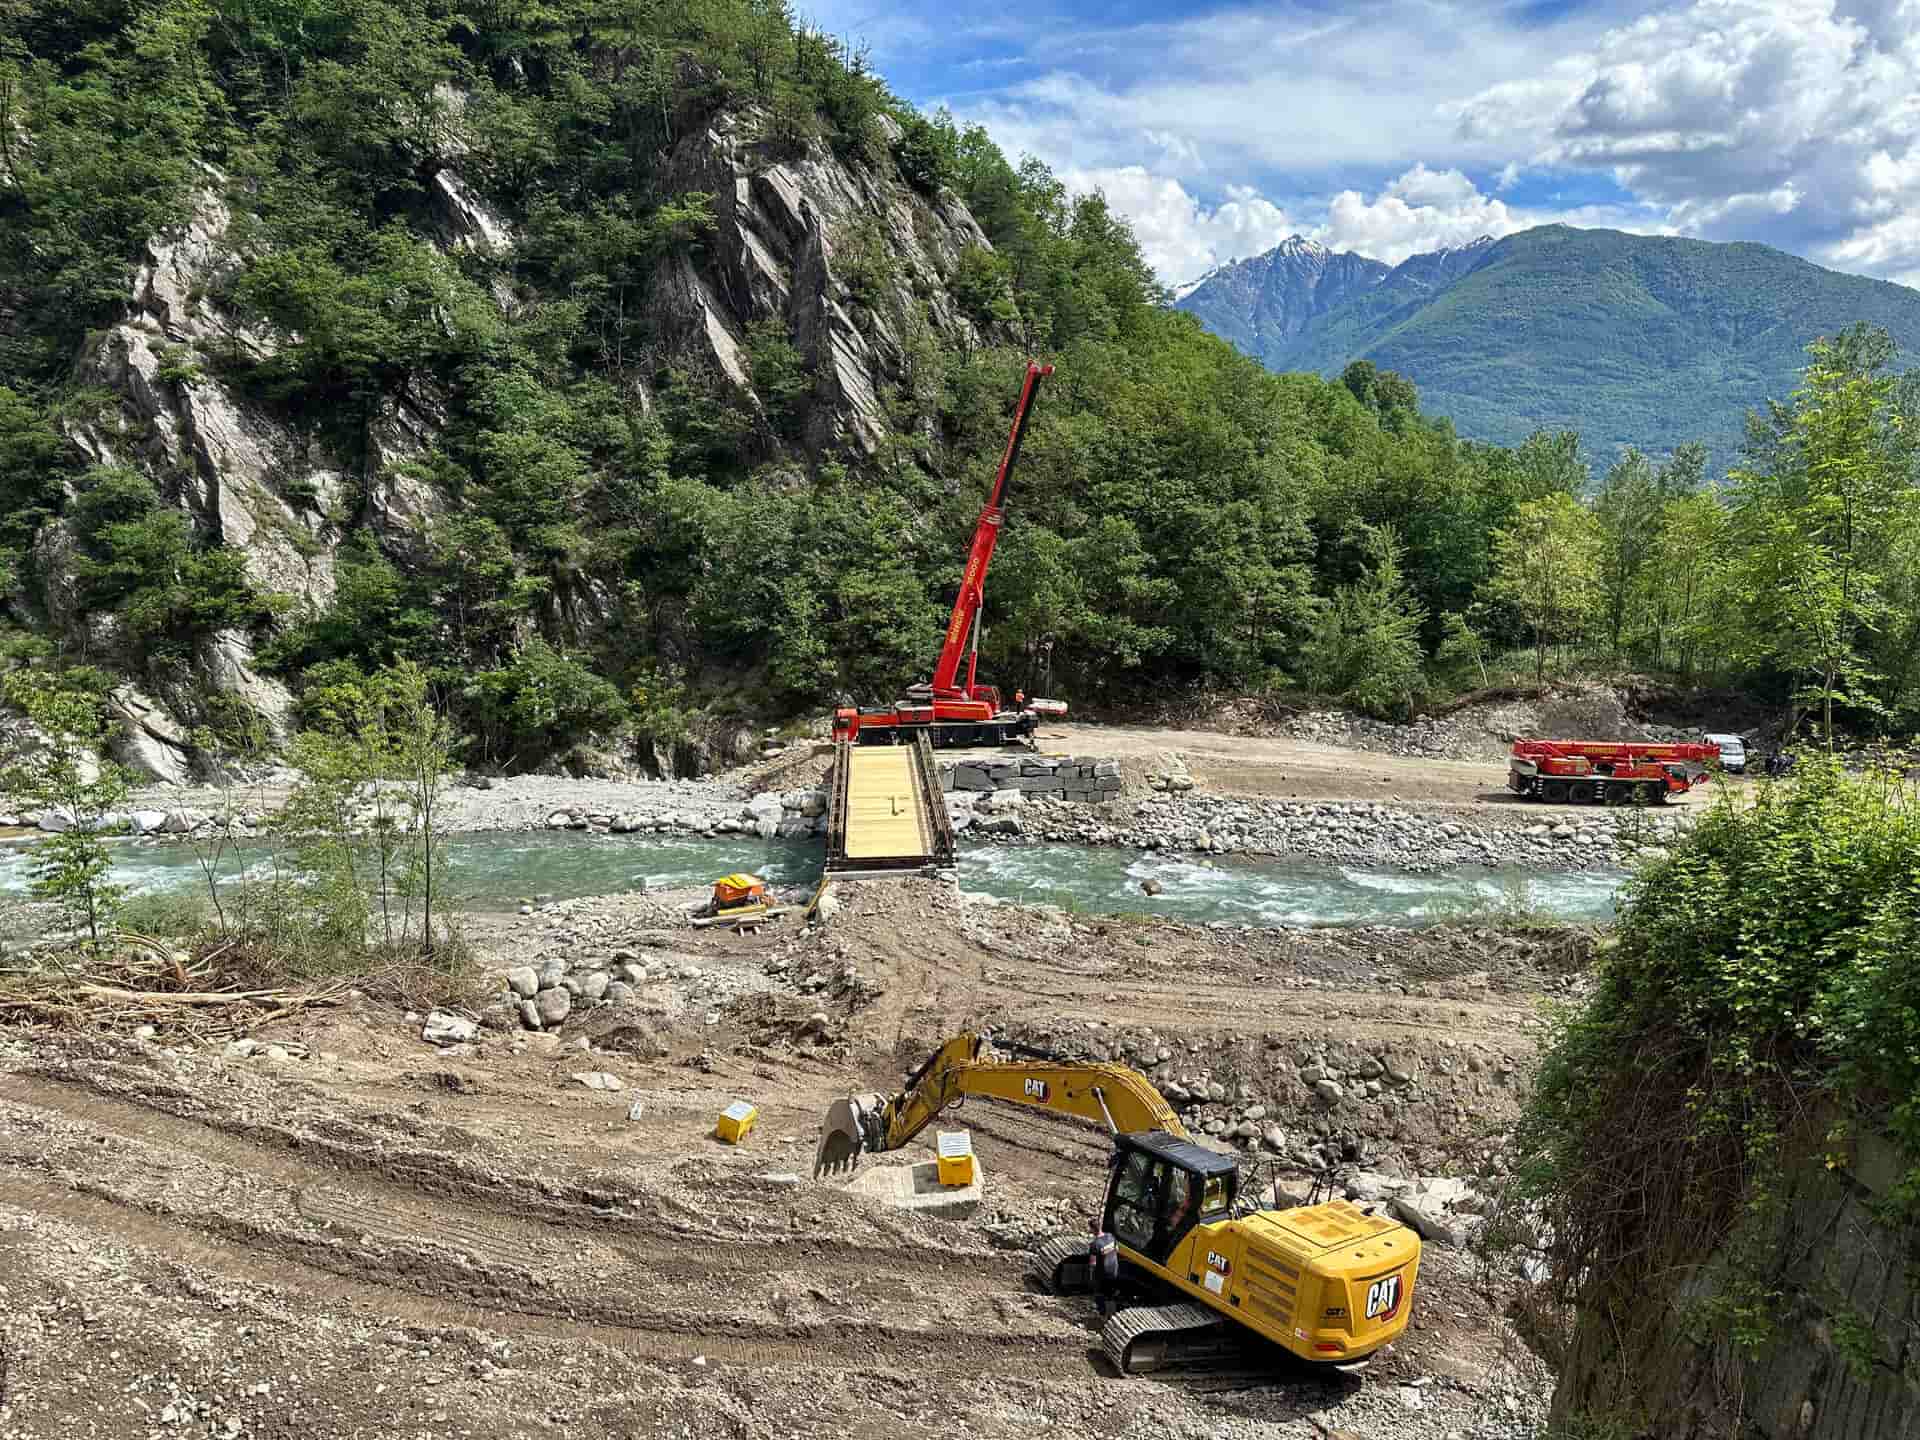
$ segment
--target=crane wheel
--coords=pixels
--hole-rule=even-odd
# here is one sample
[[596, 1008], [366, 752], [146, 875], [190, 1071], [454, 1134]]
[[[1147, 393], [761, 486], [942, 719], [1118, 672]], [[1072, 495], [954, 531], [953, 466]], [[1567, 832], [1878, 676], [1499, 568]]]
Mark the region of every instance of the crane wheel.
[[1555, 804], [1564, 803], [1568, 800], [1569, 788], [1565, 781], [1548, 780], [1543, 784], [1543, 798], [1546, 802]]

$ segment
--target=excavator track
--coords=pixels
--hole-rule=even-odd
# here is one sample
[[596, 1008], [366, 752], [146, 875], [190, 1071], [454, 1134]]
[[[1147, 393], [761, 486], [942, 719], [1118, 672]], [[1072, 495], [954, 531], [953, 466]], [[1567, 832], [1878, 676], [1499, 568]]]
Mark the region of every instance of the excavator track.
[[1101, 1342], [1108, 1359], [1123, 1376], [1189, 1364], [1238, 1350], [1236, 1338], [1229, 1336], [1225, 1317], [1203, 1306], [1189, 1302], [1157, 1307], [1138, 1307], [1121, 1310], [1107, 1321], [1101, 1332]]
[[1075, 1235], [1055, 1236], [1030, 1253], [1025, 1274], [1026, 1281], [1041, 1292], [1047, 1294], [1072, 1293], [1059, 1288], [1058, 1279], [1061, 1266], [1071, 1260], [1087, 1258], [1088, 1243]]

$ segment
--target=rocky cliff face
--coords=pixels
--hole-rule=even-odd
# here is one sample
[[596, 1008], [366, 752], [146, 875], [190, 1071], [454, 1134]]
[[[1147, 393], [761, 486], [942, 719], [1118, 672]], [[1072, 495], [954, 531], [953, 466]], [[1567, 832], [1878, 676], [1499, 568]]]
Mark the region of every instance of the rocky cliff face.
[[[954, 305], [945, 283], [964, 250], [989, 243], [966, 209], [947, 192], [931, 198], [903, 184], [889, 163], [843, 157], [816, 141], [798, 153], [769, 146], [753, 113], [729, 112], [682, 136], [664, 163], [665, 189], [713, 195], [714, 230], [695, 251], [668, 259], [653, 278], [647, 304], [667, 356], [723, 377], [743, 410], [761, 412], [748, 353], [749, 328], [770, 320], [785, 331], [816, 379], [802, 458], [838, 456], [856, 464], [878, 448], [887, 431], [886, 394], [909, 372], [916, 333], [950, 349], [1008, 342], [1006, 333], [984, 333]], [[452, 498], [401, 467], [430, 448], [441, 422], [430, 398], [399, 398], [375, 428], [360, 477], [311, 435], [266, 412], [220, 379], [210, 357], [269, 354], [273, 343], [217, 303], [221, 280], [244, 262], [232, 240], [234, 202], [224, 177], [210, 170], [184, 231], [149, 241], [120, 322], [91, 338], [75, 362], [74, 380], [109, 399], [97, 412], [68, 424], [68, 436], [91, 462], [140, 469], [204, 540], [239, 552], [251, 587], [303, 613], [324, 609], [335, 595], [340, 546], [363, 530], [403, 569], [417, 554], [426, 525], [449, 509]], [[258, 636], [229, 630], [203, 637], [186, 663], [154, 664], [126, 640], [113, 616], [88, 612], [81, 599], [75, 532], [64, 521], [44, 527], [35, 552], [47, 625], [67, 649], [137, 677], [114, 698], [127, 730], [120, 756], [148, 778], [183, 781], [195, 760], [186, 729], [206, 716], [210, 696], [243, 700], [278, 738], [288, 734], [293, 696], [255, 663]], [[510, 258], [517, 238], [511, 218], [492, 209], [454, 167], [433, 175], [426, 196], [438, 247]], [[556, 641], [579, 646], [617, 618], [612, 585], [588, 576], [557, 586], [534, 623]], [[858, 295], [849, 281], [849, 256], [856, 250], [885, 262], [865, 265]], [[493, 298], [506, 311], [516, 303], [510, 283], [496, 280]]]
[[1660, 1343], [1636, 1355], [1621, 1355], [1612, 1328], [1601, 1317], [1583, 1314], [1555, 1395], [1555, 1420], [1567, 1425], [1583, 1414], [1627, 1413], [1638, 1417], [1632, 1433], [1647, 1440], [1902, 1440], [1920, 1433], [1920, 1229], [1888, 1224], [1881, 1211], [1905, 1167], [1890, 1143], [1871, 1136], [1861, 1141], [1850, 1165], [1832, 1169], [1813, 1156], [1789, 1171], [1784, 1208], [1768, 1253], [1780, 1257], [1771, 1277], [1773, 1325], [1758, 1350], [1742, 1351], [1723, 1328], [1703, 1336], [1687, 1323], [1686, 1308], [1710, 1289], [1724, 1262], [1714, 1255], [1669, 1295], [1647, 1295], [1643, 1303], [1666, 1309]]
[[1195, 314], [1207, 328], [1249, 354], [1270, 362], [1283, 354], [1291, 341], [1314, 327], [1317, 321], [1341, 305], [1380, 284], [1393, 267], [1351, 252], [1334, 252], [1297, 234], [1263, 255], [1224, 266], [1212, 272], [1177, 300], [1175, 307]]

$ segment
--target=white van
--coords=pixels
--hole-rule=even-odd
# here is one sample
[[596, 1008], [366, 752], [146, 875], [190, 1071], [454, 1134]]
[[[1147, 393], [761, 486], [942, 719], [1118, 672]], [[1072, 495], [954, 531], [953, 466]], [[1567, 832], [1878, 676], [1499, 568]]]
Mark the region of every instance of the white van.
[[1746, 770], [1747, 758], [1743, 740], [1740, 736], [1731, 734], [1706, 734], [1702, 737], [1706, 743], [1718, 745], [1723, 769], [1729, 773], [1742, 774]]

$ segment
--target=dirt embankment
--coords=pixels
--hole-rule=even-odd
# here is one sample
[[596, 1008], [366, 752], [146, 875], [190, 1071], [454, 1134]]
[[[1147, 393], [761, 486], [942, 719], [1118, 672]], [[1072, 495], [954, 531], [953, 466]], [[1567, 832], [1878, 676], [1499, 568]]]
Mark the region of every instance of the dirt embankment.
[[[1401, 1172], [1488, 1169], [1489, 1131], [1511, 1113], [1539, 998], [1560, 989], [1580, 942], [1473, 931], [1279, 933], [1103, 923], [969, 903], [928, 881], [850, 886], [825, 933], [737, 935], [663, 927], [659, 897], [614, 897], [488, 921], [478, 938], [502, 969], [549, 952], [643, 951], [660, 981], [551, 1034], [484, 1027], [474, 1043], [440, 1051], [422, 1042], [420, 1022], [361, 998], [270, 1033], [306, 1060], [79, 1032], [5, 1036], [0, 1051], [0, 1436], [886, 1436], [950, 1428], [959, 1413], [977, 1435], [1290, 1437], [1518, 1437], [1538, 1414], [1546, 1382], [1506, 1331], [1500, 1289], [1467, 1256], [1430, 1246], [1413, 1329], [1362, 1378], [1327, 1377], [1270, 1355], [1253, 1373], [1119, 1381], [1101, 1368], [1089, 1309], [1022, 1290], [1020, 1244], [1081, 1220], [1105, 1183], [1103, 1136], [1044, 1114], [967, 1108], [990, 1197], [970, 1221], [910, 1218], [809, 1178], [813, 1142], [825, 1103], [854, 1089], [891, 1088], [935, 1039], [971, 1024], [1075, 1053], [1129, 1055], [1148, 1067], [1197, 1131], [1263, 1107], [1248, 1155]], [[709, 1138], [719, 1109], [742, 1097], [761, 1107], [758, 1126], [738, 1149]], [[1331, 1103], [1308, 1076], [1361, 1077]], [[573, 1077], [612, 1073], [621, 1088], [596, 1092]]]

